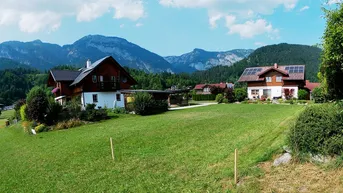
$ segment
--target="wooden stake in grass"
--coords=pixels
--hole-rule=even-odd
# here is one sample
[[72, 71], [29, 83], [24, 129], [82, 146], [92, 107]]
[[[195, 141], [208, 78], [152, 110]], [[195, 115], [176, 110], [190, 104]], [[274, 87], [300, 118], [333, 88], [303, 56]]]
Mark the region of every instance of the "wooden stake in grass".
[[111, 151], [113, 161], [114, 159], [114, 150], [113, 146], [112, 137], [110, 139]]
[[237, 178], [237, 158], [238, 154], [237, 156], [238, 152], [237, 154], [237, 149], [235, 149], [234, 162], [234, 182], [237, 186], [238, 181]]

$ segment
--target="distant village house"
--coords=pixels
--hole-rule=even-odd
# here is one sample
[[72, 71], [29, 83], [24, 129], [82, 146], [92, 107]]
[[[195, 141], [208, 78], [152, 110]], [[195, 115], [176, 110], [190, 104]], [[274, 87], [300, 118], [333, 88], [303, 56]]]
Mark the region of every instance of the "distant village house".
[[233, 89], [234, 88], [234, 84], [232, 83], [219, 83], [217, 84], [200, 84], [196, 85], [194, 89], [196, 92], [196, 94], [206, 95], [208, 94], [212, 94], [211, 89], [216, 88], [222, 89], [224, 93], [225, 92], [229, 89]]

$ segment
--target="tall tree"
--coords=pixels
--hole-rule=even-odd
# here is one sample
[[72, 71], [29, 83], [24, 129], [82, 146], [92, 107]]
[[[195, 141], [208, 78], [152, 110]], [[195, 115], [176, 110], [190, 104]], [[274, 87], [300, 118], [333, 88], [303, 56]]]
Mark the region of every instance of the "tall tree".
[[324, 9], [326, 20], [326, 28], [323, 37], [323, 50], [322, 61], [319, 76], [325, 88], [326, 93], [330, 98], [335, 99], [343, 99], [343, 4], [337, 4], [337, 8], [332, 10]]

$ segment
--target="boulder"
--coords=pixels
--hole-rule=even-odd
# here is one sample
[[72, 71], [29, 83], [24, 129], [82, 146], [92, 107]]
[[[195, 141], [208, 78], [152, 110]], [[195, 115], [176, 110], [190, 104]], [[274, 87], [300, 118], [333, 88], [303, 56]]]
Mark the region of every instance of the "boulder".
[[284, 154], [280, 157], [274, 160], [273, 166], [278, 166], [282, 164], [287, 164], [291, 161], [292, 157], [290, 153], [286, 153]]

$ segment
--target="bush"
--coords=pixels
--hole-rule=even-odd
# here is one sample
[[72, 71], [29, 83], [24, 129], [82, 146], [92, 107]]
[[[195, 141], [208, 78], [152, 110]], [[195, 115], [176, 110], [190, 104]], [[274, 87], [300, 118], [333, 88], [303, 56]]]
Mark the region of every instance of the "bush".
[[224, 98], [223, 94], [218, 94], [216, 97], [215, 101], [219, 103], [222, 103]]
[[229, 103], [229, 100], [225, 98], [224, 98], [222, 102], [225, 103]]
[[62, 116], [61, 115], [63, 108], [60, 104], [54, 101], [50, 101], [49, 103], [48, 110], [46, 118], [46, 121], [47, 125], [51, 125], [55, 124], [59, 121], [60, 121]]
[[315, 102], [316, 103], [323, 103], [327, 100], [326, 99], [324, 92], [324, 89], [320, 87], [316, 87], [318, 88], [313, 89], [312, 94], [312, 98]]
[[247, 97], [247, 90], [244, 88], [236, 88], [238, 89], [234, 89], [234, 92], [235, 100], [240, 102], [245, 100]]
[[136, 114], [143, 115], [148, 115], [157, 114], [168, 111], [168, 102], [163, 100], [154, 100], [150, 94], [145, 92], [134, 93], [134, 100], [133, 104]]
[[306, 108], [304, 112], [300, 115], [296, 121], [295, 125], [291, 129], [288, 139], [290, 145], [295, 152], [300, 153], [307, 153], [327, 155], [339, 155], [343, 153], [343, 116], [342, 109], [335, 105], [329, 104], [318, 106], [310, 106]]
[[80, 116], [80, 118], [81, 120], [95, 122], [103, 120], [108, 119], [108, 114], [107, 109], [98, 109], [92, 108], [92, 105], [87, 105], [86, 109], [85, 111], [81, 111]]
[[217, 95], [210, 94], [206, 95], [196, 94], [197, 95], [192, 95], [192, 99], [195, 101], [211, 101], [215, 100], [216, 96]]
[[49, 126], [48, 128], [45, 124], [41, 124], [39, 125], [34, 128], [37, 133], [44, 132], [44, 131], [48, 131], [49, 130]]
[[124, 108], [120, 108], [118, 107], [113, 109], [113, 113], [118, 114], [128, 114], [128, 111]]
[[57, 124], [54, 128], [54, 130], [60, 130], [67, 129], [80, 126], [84, 124], [83, 123], [80, 119], [70, 119], [70, 120], [57, 123]]
[[26, 98], [27, 104], [27, 111], [28, 119], [36, 121], [40, 123], [44, 123], [45, 121], [45, 117], [47, 113], [48, 105], [48, 98], [43, 88], [39, 87], [35, 87], [31, 89], [27, 96], [27, 100]]
[[304, 90], [305, 89], [300, 89], [298, 92], [298, 99], [301, 100], [306, 100], [307, 99], [309, 94], [308, 91]]
[[20, 119], [23, 121], [29, 120], [27, 118], [27, 105], [25, 104], [21, 106], [20, 109]]

